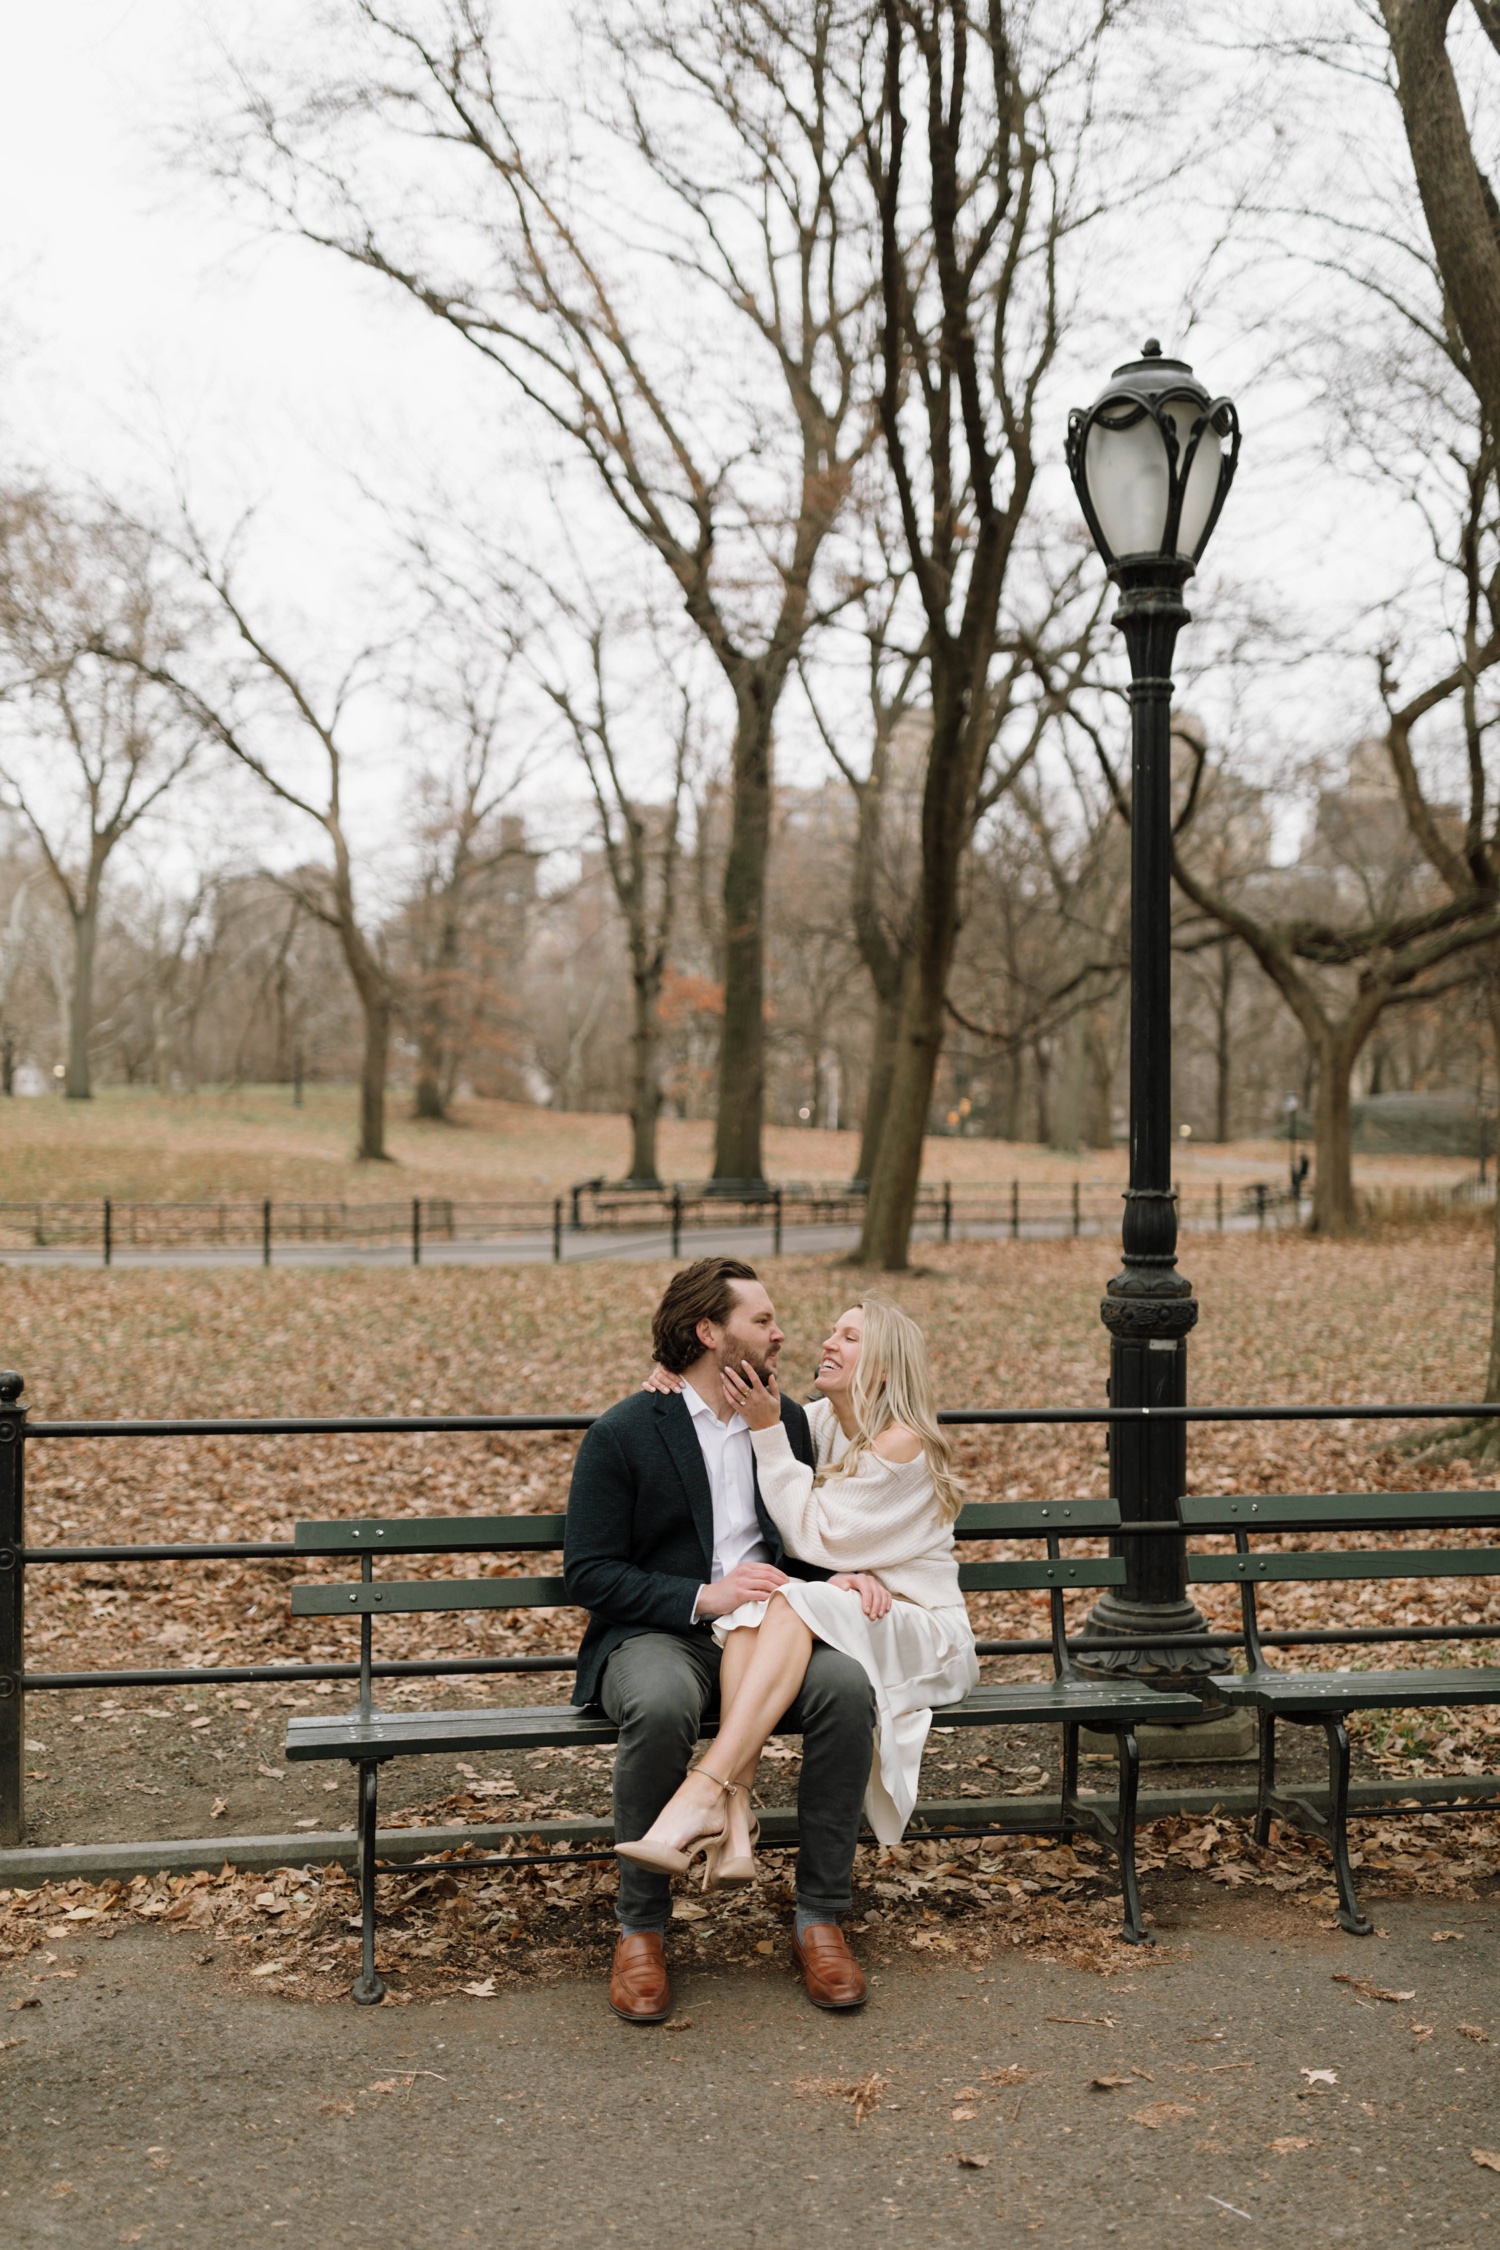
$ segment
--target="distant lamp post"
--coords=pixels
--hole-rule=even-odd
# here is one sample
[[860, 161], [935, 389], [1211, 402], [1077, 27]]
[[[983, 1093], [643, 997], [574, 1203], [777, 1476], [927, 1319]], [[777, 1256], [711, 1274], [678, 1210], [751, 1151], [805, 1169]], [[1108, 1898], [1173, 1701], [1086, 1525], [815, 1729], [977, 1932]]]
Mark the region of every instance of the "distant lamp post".
[[[1184, 361], [1166, 358], [1153, 338], [1138, 359], [1120, 366], [1091, 408], [1070, 414], [1066, 460], [1088, 527], [1122, 599], [1115, 614], [1130, 659], [1132, 731], [1131, 866], [1130, 1172], [1122, 1227], [1123, 1269], [1108, 1284], [1100, 1312], [1111, 1336], [1110, 1399], [1116, 1406], [1166, 1407], [1186, 1404], [1186, 1339], [1198, 1316], [1189, 1281], [1176, 1270], [1177, 1214], [1171, 1179], [1171, 666], [1178, 630], [1190, 618], [1181, 598], [1222, 510], [1237, 465], [1240, 427], [1231, 401], [1210, 396]], [[1196, 1684], [1218, 1661], [1213, 1652], [1182, 1644], [1206, 1623], [1186, 1594], [1185, 1541], [1165, 1535], [1132, 1538], [1126, 1530], [1115, 1543], [1126, 1564], [1125, 1584], [1105, 1593], [1089, 1615], [1092, 1631], [1137, 1639], [1140, 1647], [1088, 1657], [1090, 1671], [1130, 1673], [1164, 1687]], [[1143, 1421], [1111, 1427], [1111, 1487], [1124, 1523], [1175, 1521], [1186, 1480], [1186, 1430], [1182, 1421]]]

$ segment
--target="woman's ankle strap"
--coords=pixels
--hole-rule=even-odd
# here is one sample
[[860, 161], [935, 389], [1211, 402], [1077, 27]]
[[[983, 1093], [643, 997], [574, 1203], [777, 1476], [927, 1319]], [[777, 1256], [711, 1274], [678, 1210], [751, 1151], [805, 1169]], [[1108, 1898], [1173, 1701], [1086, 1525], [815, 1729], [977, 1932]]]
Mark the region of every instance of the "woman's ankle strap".
[[738, 1785], [732, 1782], [722, 1780], [708, 1769], [705, 1763], [700, 1760], [694, 1764], [690, 1771], [700, 1772], [713, 1781], [728, 1795], [732, 1796], [738, 1793]]

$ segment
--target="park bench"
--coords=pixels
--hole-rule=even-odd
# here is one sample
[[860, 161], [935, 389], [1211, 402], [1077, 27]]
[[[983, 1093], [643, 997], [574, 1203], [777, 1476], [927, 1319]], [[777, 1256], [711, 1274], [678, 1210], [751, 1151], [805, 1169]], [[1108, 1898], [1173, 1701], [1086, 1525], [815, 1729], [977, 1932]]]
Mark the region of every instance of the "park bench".
[[[371, 1691], [372, 1631], [377, 1616], [568, 1605], [561, 1576], [399, 1579], [374, 1577], [376, 1555], [504, 1556], [561, 1550], [565, 1518], [551, 1515], [298, 1522], [295, 1546], [305, 1557], [360, 1557], [359, 1583], [312, 1583], [292, 1589], [293, 1615], [358, 1618], [361, 1630], [359, 1706], [351, 1713], [295, 1717], [288, 1723], [287, 1761], [339, 1760], [357, 1767], [357, 1856], [362, 1928], [362, 1964], [353, 1989], [356, 2001], [374, 2004], [384, 1992], [374, 1961], [378, 1768], [394, 1758], [612, 1743], [618, 1731], [599, 1709], [560, 1706], [385, 1713], [374, 1708]], [[1053, 1673], [1051, 1681], [988, 1684], [934, 1714], [934, 1728], [1057, 1725], [1063, 1733], [1061, 1820], [1037, 1826], [1094, 1835], [1112, 1851], [1119, 1867], [1127, 1941], [1150, 1943], [1141, 1918], [1134, 1855], [1138, 1775], [1135, 1725], [1199, 1719], [1203, 1705], [1193, 1694], [1152, 1689], [1128, 1679], [1087, 1679], [1072, 1663], [1065, 1640], [1064, 1592], [1123, 1584], [1124, 1563], [1112, 1557], [1063, 1558], [1061, 1540], [1106, 1535], [1120, 1527], [1113, 1499], [971, 1505], [963, 1510], [954, 1531], [961, 1541], [1043, 1540], [1046, 1559], [984, 1560], [959, 1566], [964, 1590], [1036, 1589], [1048, 1593]], [[1114, 1802], [1078, 1790], [1079, 1728], [1115, 1735], [1119, 1788]]]
[[[1374, 1927], [1359, 1909], [1348, 1850], [1350, 1747], [1346, 1721], [1353, 1711], [1500, 1703], [1500, 1667], [1473, 1665], [1396, 1669], [1291, 1671], [1268, 1662], [1259, 1636], [1256, 1590], [1259, 1585], [1294, 1582], [1366, 1582], [1405, 1578], [1500, 1577], [1500, 1546], [1417, 1549], [1268, 1550], [1252, 1546], [1252, 1538], [1291, 1534], [1495, 1529], [1500, 1526], [1500, 1492], [1186, 1496], [1179, 1505], [1186, 1531], [1233, 1533], [1235, 1554], [1189, 1555], [1190, 1583], [1235, 1583], [1240, 1589], [1247, 1668], [1212, 1676], [1210, 1687], [1224, 1704], [1258, 1713], [1259, 1769], [1255, 1839], [1265, 1846], [1272, 1816], [1318, 1833], [1330, 1846], [1339, 1898], [1338, 1923], [1351, 1934], [1368, 1935]], [[1304, 1796], [1276, 1786], [1277, 1721], [1322, 1728], [1327, 1741], [1329, 1782], [1326, 1810]], [[1477, 1807], [1457, 1801], [1443, 1810], [1473, 1810]]]

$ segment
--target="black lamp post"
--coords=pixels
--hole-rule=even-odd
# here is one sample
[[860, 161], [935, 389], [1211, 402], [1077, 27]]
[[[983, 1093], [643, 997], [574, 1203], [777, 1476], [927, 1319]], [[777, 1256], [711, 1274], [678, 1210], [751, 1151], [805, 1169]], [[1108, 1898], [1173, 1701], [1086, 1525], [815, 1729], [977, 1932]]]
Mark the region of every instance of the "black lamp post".
[[[1177, 1213], [1171, 1181], [1171, 665], [1178, 630], [1190, 618], [1181, 596], [1214, 528], [1237, 465], [1240, 429], [1231, 401], [1211, 398], [1183, 361], [1165, 358], [1153, 338], [1137, 360], [1122, 365], [1091, 408], [1070, 414], [1066, 459], [1090, 532], [1122, 597], [1116, 615], [1130, 658], [1132, 730], [1131, 859], [1130, 1176], [1122, 1228], [1123, 1268], [1108, 1284], [1100, 1312], [1111, 1337], [1110, 1399], [1118, 1406], [1176, 1407], [1186, 1402], [1186, 1341], [1198, 1312], [1189, 1281], [1176, 1270]], [[1182, 1641], [1205, 1630], [1205, 1620], [1186, 1594], [1185, 1542], [1166, 1535], [1132, 1538], [1127, 1531], [1115, 1543], [1127, 1566], [1124, 1586], [1106, 1592], [1090, 1613], [1089, 1627], [1101, 1635], [1139, 1637], [1140, 1647], [1086, 1658], [1091, 1671], [1130, 1673], [1165, 1687], [1195, 1685], [1219, 1659]], [[1175, 1521], [1186, 1480], [1186, 1429], [1181, 1420], [1111, 1426], [1111, 1485], [1124, 1523]]]

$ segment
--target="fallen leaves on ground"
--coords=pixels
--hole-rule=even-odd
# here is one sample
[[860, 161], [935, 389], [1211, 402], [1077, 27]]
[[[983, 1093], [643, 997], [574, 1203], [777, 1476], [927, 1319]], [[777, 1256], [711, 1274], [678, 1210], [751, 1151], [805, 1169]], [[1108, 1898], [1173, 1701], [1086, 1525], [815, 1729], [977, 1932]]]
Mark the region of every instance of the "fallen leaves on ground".
[[1179, 2102], [1159, 2101], [1131, 2114], [1131, 2121], [1149, 2130], [1158, 2130], [1173, 2122], [1194, 2117], [1197, 2113], [1193, 2105]]
[[858, 2081], [844, 2082], [816, 2076], [802, 2076], [793, 2082], [792, 2091], [802, 2097], [822, 2097], [846, 2101], [852, 2105], [854, 2122], [857, 2127], [878, 2106], [887, 2081], [880, 2073], [871, 2073]]
[[1474, 2149], [1470, 2151], [1472, 2159], [1479, 2166], [1500, 2173], [1500, 2153]]
[[1299, 2074], [1311, 2087], [1321, 2085], [1332, 2087], [1337, 2085], [1339, 2073], [1331, 2069], [1302, 2067]]
[[1273, 2139], [1266, 2144], [1271, 2153], [1285, 2154], [1307, 2149], [1317, 2145], [1315, 2138], [1307, 2136], [1285, 2135]]

